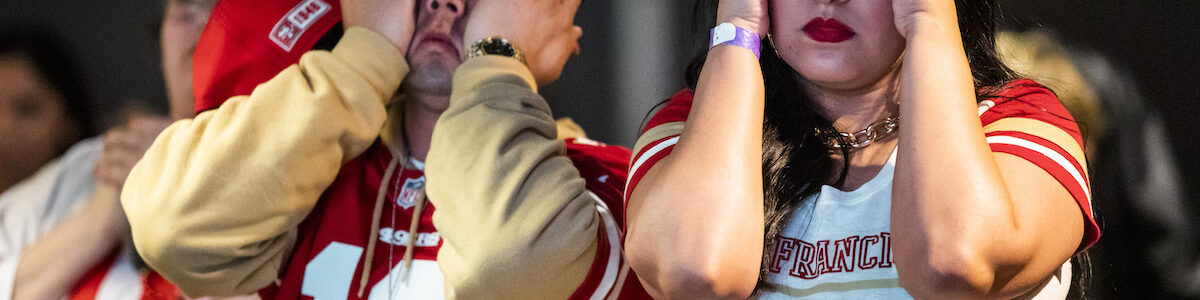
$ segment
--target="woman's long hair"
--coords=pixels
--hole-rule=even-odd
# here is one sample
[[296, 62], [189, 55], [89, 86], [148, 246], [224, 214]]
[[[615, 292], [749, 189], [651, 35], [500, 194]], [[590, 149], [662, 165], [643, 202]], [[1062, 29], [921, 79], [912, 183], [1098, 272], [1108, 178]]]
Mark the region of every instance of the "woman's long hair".
[[[760, 62], [765, 82], [765, 103], [762, 147], [765, 223], [764, 252], [760, 269], [759, 288], [763, 288], [763, 282], [775, 243], [794, 210], [801, 205], [804, 198], [817, 193], [822, 185], [836, 178], [844, 178], [846, 167], [836, 168], [830, 154], [832, 149], [813, 136], [814, 129], [833, 130], [832, 122], [821, 115], [811, 97], [803, 92], [796, 72], [780, 57], [769, 43], [764, 43]], [[999, 13], [997, 0], [956, 0], [961, 35], [975, 85], [982, 93], [976, 96], [980, 100], [988, 99], [996, 90], [1018, 76], [1000, 60], [995, 47], [996, 20]], [[694, 22], [698, 53], [686, 71], [687, 83], [694, 91], [707, 53], [708, 29], [714, 26], [718, 0], [696, 0], [694, 8]], [[837, 169], [843, 170], [838, 174], [834, 174]]]

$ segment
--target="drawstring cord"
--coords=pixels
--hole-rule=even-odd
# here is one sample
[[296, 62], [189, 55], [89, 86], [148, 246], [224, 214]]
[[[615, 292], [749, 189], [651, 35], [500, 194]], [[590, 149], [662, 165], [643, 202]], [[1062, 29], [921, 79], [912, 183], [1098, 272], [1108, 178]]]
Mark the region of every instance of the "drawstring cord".
[[363, 271], [360, 276], [360, 288], [357, 294], [359, 298], [362, 298], [369, 279], [369, 275], [371, 271], [373, 258], [375, 252], [374, 250], [378, 240], [379, 224], [382, 210], [386, 195], [388, 185], [398, 164], [399, 158], [394, 156], [390, 162], [385, 172], [383, 182], [382, 180], [378, 191], [371, 224], [372, 228], [369, 234], [369, 238], [367, 246], [367, 252], [364, 258], [364, 266]]
[[403, 275], [401, 283], [407, 284], [409, 278], [412, 271], [413, 256], [416, 245], [416, 239], [419, 235], [418, 232], [426, 201], [426, 196], [424, 191], [422, 191], [415, 197], [417, 197], [413, 215], [410, 222], [409, 231], [409, 237], [403, 260], [405, 273]]

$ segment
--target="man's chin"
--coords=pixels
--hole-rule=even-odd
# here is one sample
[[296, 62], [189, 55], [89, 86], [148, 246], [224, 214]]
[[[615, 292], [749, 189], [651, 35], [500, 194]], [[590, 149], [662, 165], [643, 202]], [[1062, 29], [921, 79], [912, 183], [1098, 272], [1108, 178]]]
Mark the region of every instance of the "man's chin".
[[436, 60], [417, 62], [413, 62], [411, 70], [405, 79], [404, 86], [408, 91], [425, 93], [449, 95], [451, 90], [454, 72], [459, 64], [440, 59]]
[[410, 73], [403, 83], [401, 87], [405, 94], [440, 95], [449, 96], [452, 91], [452, 77], [434, 76], [429, 77], [417, 76]]

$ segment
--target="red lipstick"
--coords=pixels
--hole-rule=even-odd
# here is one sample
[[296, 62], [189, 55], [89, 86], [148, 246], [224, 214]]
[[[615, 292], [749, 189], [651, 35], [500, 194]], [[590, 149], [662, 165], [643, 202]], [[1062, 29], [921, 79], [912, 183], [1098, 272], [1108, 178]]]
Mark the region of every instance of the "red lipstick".
[[809, 37], [819, 42], [832, 43], [839, 43], [853, 38], [856, 34], [850, 27], [833, 18], [825, 19], [818, 17], [807, 23], [801, 30]]

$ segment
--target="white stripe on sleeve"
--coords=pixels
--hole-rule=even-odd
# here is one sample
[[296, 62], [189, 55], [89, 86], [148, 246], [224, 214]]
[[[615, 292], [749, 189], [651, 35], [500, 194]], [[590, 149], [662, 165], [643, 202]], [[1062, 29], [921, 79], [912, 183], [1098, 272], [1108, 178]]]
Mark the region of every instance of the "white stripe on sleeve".
[[625, 195], [628, 196], [630, 183], [645, 162], [658, 153], [665, 149], [678, 143], [679, 137], [678, 135], [670, 138], [656, 144], [639, 156], [630, 169], [625, 187]]
[[597, 288], [589, 299], [596, 300], [604, 300], [611, 290], [613, 294], [619, 293], [619, 286], [616, 286], [620, 271], [622, 254], [619, 237], [619, 231], [617, 227], [617, 223], [606, 203], [593, 193], [589, 191], [587, 193], [593, 198], [596, 203], [598, 213], [603, 219], [605, 227], [605, 236], [608, 240], [609, 248], [608, 262], [601, 281]]
[[1069, 160], [1059, 153], [1047, 147], [1025, 139], [1011, 136], [1004, 136], [1003, 135], [986, 137], [989, 144], [1006, 144], [1020, 147], [1035, 151], [1045, 156], [1061, 166], [1072, 176], [1084, 192], [1089, 202], [1091, 201], [1090, 189], [1084, 180], [1079, 171]]

